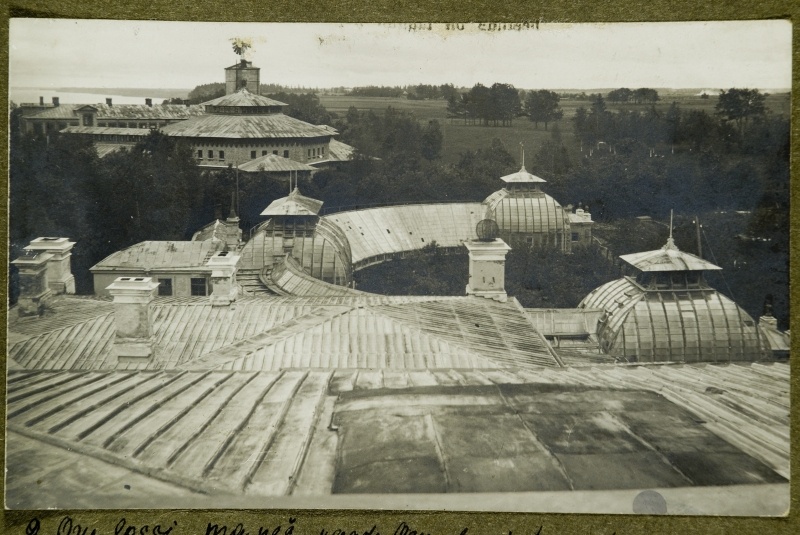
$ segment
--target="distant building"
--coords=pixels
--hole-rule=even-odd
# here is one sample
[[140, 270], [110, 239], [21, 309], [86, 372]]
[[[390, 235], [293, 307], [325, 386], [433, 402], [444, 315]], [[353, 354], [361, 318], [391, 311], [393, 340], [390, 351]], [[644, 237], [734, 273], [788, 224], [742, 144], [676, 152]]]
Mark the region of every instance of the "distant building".
[[[284, 114], [285, 103], [259, 95], [259, 69], [250, 62], [243, 62], [225, 69], [227, 95], [198, 105], [153, 105], [149, 98], [144, 105], [113, 105], [111, 99], [106, 99], [106, 104], [60, 105], [56, 96], [51, 104], [23, 104], [21, 121], [23, 130], [43, 134], [59, 132], [87, 137], [94, 142], [101, 157], [120, 148], [131, 147], [154, 129], [186, 142], [191, 148], [198, 164], [203, 167], [222, 168], [235, 166], [273, 155], [318, 168], [350, 160], [355, 149], [332, 138], [338, 133], [331, 126], [310, 124]], [[275, 162], [262, 161], [262, 171], [271, 172]]]

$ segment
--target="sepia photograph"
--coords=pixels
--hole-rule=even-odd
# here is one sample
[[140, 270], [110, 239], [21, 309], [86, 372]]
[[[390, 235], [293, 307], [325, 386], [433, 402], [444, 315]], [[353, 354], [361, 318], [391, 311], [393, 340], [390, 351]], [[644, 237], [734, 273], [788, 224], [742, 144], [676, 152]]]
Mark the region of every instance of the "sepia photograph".
[[790, 505], [790, 144], [792, 25], [788, 20], [633, 23], [233, 23], [11, 18], [9, 27], [8, 284], [5, 509], [351, 509], [753, 516], [786, 516]]

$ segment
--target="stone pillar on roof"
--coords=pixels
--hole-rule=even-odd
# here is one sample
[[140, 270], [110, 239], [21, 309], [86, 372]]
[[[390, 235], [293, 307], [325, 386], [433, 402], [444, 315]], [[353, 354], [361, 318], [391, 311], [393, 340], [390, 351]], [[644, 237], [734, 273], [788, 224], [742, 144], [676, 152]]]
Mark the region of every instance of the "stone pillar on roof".
[[238, 287], [236, 283], [236, 277], [237, 267], [240, 256], [227, 251], [223, 251], [217, 253], [211, 257], [207, 263], [208, 267], [212, 268], [211, 279], [212, 291], [210, 295], [210, 303], [214, 306], [227, 306], [236, 300], [238, 293]]
[[42, 314], [47, 300], [52, 294], [47, 282], [47, 276], [48, 264], [53, 255], [42, 251], [26, 250], [24, 254], [12, 262], [19, 270], [19, 282], [20, 292], [17, 303], [17, 308], [19, 316], [36, 316]]
[[504, 287], [505, 261], [507, 253], [511, 248], [501, 239], [496, 237], [499, 230], [496, 222], [490, 219], [485, 219], [478, 223], [476, 231], [479, 239], [464, 242], [469, 254], [469, 279], [466, 289], [467, 295], [473, 295], [487, 298], [502, 302], [507, 301], [507, 294]]
[[153, 281], [151, 277], [119, 277], [106, 289], [114, 299], [115, 335], [114, 344], [109, 362], [112, 365], [130, 363], [149, 362], [154, 355], [154, 337], [152, 313], [152, 303], [158, 283]]
[[36, 251], [48, 253], [52, 256], [47, 265], [47, 283], [51, 291], [55, 294], [75, 294], [75, 278], [71, 271], [71, 251], [75, 244], [67, 238], [59, 237], [41, 237], [33, 240], [29, 245], [25, 247], [25, 251]]

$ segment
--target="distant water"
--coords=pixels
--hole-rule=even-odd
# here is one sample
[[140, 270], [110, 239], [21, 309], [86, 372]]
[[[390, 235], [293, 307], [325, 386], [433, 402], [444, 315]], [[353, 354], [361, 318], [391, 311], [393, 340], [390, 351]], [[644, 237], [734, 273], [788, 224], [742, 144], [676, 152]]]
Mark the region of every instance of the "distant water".
[[[88, 93], [55, 91], [51, 89], [35, 88], [15, 88], [11, 87], [9, 90], [9, 100], [17, 104], [26, 103], [30, 103], [39, 104], [39, 96], [44, 97], [45, 104], [52, 103], [52, 97], [57, 95], [61, 104], [90, 104], [105, 103], [107, 98], [112, 98], [112, 102], [116, 104], [145, 104], [145, 97], [127, 96], [112, 94]], [[151, 98], [154, 105], [158, 105], [171, 97], [160, 95], [147, 96]]]

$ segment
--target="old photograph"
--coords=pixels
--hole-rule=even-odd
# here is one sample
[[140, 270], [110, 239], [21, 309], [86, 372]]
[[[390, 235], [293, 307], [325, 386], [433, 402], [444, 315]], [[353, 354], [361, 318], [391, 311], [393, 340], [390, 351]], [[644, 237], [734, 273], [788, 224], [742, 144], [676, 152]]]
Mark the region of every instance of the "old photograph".
[[790, 502], [789, 162], [792, 24], [787, 20], [601, 24], [495, 23], [377, 24], [221, 23], [12, 18], [9, 25], [9, 231], [5, 505], [6, 509], [308, 508], [759, 516], [785, 516]]

